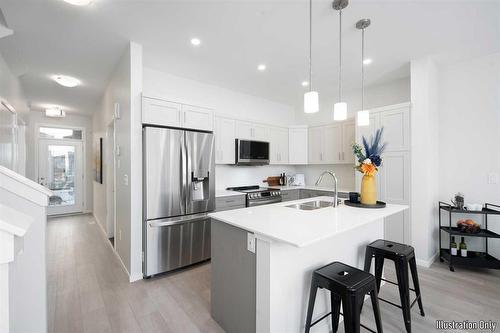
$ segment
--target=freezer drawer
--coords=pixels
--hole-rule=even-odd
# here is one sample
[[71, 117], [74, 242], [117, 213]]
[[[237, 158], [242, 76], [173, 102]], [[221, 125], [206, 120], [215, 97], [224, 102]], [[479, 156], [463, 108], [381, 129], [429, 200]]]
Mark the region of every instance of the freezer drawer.
[[206, 260], [210, 258], [210, 246], [211, 219], [205, 214], [196, 215], [150, 221], [146, 221], [146, 249], [144, 275], [149, 276], [169, 271], [195, 263]]

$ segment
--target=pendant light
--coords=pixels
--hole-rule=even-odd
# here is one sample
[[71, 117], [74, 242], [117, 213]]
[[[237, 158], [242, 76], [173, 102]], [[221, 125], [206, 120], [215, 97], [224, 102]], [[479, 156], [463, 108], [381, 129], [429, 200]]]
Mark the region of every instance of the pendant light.
[[312, 71], [312, 0], [309, 0], [309, 91], [304, 94], [304, 113], [315, 113], [319, 111], [319, 97], [318, 92], [313, 90]]
[[370, 26], [371, 22], [370, 19], [360, 19], [356, 24], [356, 28], [362, 31], [361, 60], [361, 92], [362, 90], [361, 97], [361, 111], [358, 111], [357, 116], [357, 126], [369, 126], [370, 117], [369, 110], [365, 110], [364, 105], [364, 62], [363, 64], [364, 58], [364, 37], [365, 29]]
[[334, 104], [333, 117], [334, 121], [341, 121], [347, 119], [347, 103], [342, 102], [342, 10], [348, 6], [348, 0], [334, 0], [332, 5], [334, 9], [339, 11], [339, 98], [338, 102]]

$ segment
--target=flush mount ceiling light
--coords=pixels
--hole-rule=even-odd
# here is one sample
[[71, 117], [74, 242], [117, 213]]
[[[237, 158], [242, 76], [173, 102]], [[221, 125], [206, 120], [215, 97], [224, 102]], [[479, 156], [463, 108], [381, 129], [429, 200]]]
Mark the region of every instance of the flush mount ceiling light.
[[66, 113], [61, 108], [57, 107], [52, 107], [54, 108], [49, 108], [45, 110], [45, 113], [46, 117], [58, 118], [62, 118], [65, 117]]
[[262, 72], [263, 71], [265, 71], [267, 67], [266, 66], [265, 64], [259, 64], [257, 68], [258, 70]]
[[190, 41], [193, 46], [199, 46], [201, 44], [201, 40], [200, 39], [195, 37], [196, 38], [192, 38]]
[[77, 6], [83, 6], [88, 5], [92, 3], [92, 0], [62, 0], [70, 4]]
[[357, 116], [357, 126], [368, 126], [370, 118], [369, 110], [365, 110], [364, 105], [364, 58], [365, 60], [364, 53], [364, 39], [365, 29], [370, 26], [371, 22], [370, 19], [360, 19], [356, 24], [357, 29], [361, 30], [362, 34], [361, 53], [361, 111], [358, 111]]
[[304, 87], [305, 87], [309, 86], [309, 82], [308, 81], [304, 81], [300, 84]]
[[59, 84], [65, 87], [75, 87], [81, 84], [80, 80], [77, 79], [69, 76], [61, 75], [55, 75], [51, 78]]
[[304, 113], [315, 113], [319, 111], [319, 97], [318, 92], [313, 90], [312, 71], [312, 0], [310, 0], [309, 3], [309, 91], [304, 94]]
[[372, 59], [368, 58], [367, 58], [363, 60], [363, 64], [366, 65], [368, 65], [372, 63]]
[[338, 102], [334, 104], [333, 117], [334, 121], [342, 121], [347, 119], [347, 103], [342, 101], [342, 10], [348, 6], [348, 0], [335, 0], [332, 5], [334, 10], [338, 10], [339, 14], [339, 98]]

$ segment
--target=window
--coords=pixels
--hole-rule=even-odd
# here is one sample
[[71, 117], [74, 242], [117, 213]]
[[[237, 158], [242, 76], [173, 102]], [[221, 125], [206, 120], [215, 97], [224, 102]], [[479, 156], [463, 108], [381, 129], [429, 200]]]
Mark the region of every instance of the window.
[[40, 127], [39, 130], [39, 137], [41, 138], [58, 139], [70, 139], [81, 140], [82, 138], [82, 130], [66, 128], [44, 127]]

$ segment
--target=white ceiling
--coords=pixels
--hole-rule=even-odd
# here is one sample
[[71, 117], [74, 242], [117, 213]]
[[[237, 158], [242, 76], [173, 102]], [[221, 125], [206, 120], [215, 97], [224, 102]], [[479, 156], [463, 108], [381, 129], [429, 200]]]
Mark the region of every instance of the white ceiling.
[[[177, 75], [240, 91], [293, 105], [300, 99], [305, 89], [300, 83], [308, 77], [308, 1], [264, 1], [236, 0], [228, 1], [95, 0], [91, 6], [83, 7], [72, 6], [60, 0], [0, 0], [0, 5], [7, 23], [14, 31], [14, 35], [0, 39], [0, 51], [15, 74], [19, 76], [34, 110], [50, 105], [61, 105], [69, 112], [92, 114], [114, 67], [130, 39], [144, 46], [144, 65]], [[351, 0], [349, 6], [344, 12], [344, 74], [346, 91], [360, 86], [360, 32], [353, 27], [359, 18], [369, 18], [373, 21], [366, 33], [366, 53], [374, 62], [366, 67], [366, 83], [370, 85], [388, 82], [409, 75], [409, 60], [432, 54], [446, 54], [469, 56], [500, 52], [500, 1], [413, 1]], [[331, 1], [314, 0], [313, 25], [313, 80], [320, 93], [337, 94], [338, 74], [338, 14], [331, 7]], [[71, 89], [59, 86], [48, 78], [53, 74], [64, 74], [74, 76], [82, 80], [83, 86]], [[201, 47], [193, 48], [188, 42], [194, 35], [202, 40]], [[266, 72], [257, 72], [256, 65], [263, 62], [268, 66]]]

